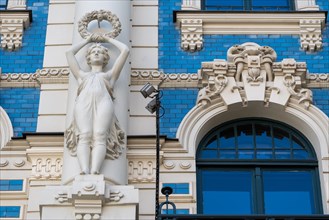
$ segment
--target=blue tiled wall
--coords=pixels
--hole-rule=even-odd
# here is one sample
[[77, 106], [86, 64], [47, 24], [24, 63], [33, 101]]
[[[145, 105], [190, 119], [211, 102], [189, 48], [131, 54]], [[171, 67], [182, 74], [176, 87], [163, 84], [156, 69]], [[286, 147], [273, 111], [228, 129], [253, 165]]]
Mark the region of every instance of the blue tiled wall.
[[32, 10], [33, 21], [30, 26], [24, 31], [22, 43], [23, 43], [21, 48], [15, 51], [10, 52], [6, 50], [0, 50], [0, 67], [2, 67], [2, 72], [5, 73], [34, 73], [38, 68], [42, 68], [43, 64], [46, 31], [47, 25], [48, 10], [49, 0], [27, 0], [27, 9]]
[[195, 106], [198, 90], [199, 89], [183, 88], [172, 88], [170, 89], [163, 89], [163, 95], [161, 99], [161, 105], [164, 110], [164, 115], [160, 119], [161, 134], [166, 135], [170, 138], [175, 138], [178, 126], [186, 114], [191, 108]]
[[[180, 0], [159, 1], [159, 69], [167, 73], [196, 73], [203, 61], [211, 61], [215, 59], [226, 59], [226, 53], [228, 48], [236, 44], [241, 44], [247, 42], [254, 42], [260, 45], [266, 45], [271, 47], [277, 52], [278, 56], [277, 61], [280, 61], [285, 58], [294, 58], [299, 62], [307, 62], [309, 72], [314, 73], [325, 73], [329, 71], [329, 64], [323, 60], [329, 60], [329, 32], [328, 23], [324, 30], [323, 37], [323, 49], [316, 53], [305, 52], [304, 50], [300, 49], [299, 35], [214, 35], [204, 35], [204, 47], [201, 51], [193, 53], [183, 51], [180, 47], [181, 42], [180, 37], [180, 31], [173, 22], [173, 10], [180, 10], [181, 2]], [[328, 10], [328, 0], [320, 0], [319, 3], [321, 10]]]
[[0, 106], [6, 111], [8, 115], [11, 120], [14, 130], [14, 136], [16, 137], [22, 135], [22, 132], [35, 132], [37, 124], [38, 111], [40, 92], [39, 88], [0, 88]]
[[329, 89], [327, 88], [323, 88], [321, 89], [312, 89], [313, 93], [313, 104], [323, 111], [329, 118]]
[[[159, 70], [169, 73], [196, 73], [201, 66], [201, 62], [206, 61], [211, 61], [215, 59], [226, 59], [227, 50], [233, 45], [248, 42], [254, 42], [262, 46], [265, 45], [272, 47], [278, 54], [277, 62], [285, 58], [294, 58], [298, 62], [306, 62], [310, 73], [329, 73], [329, 21], [323, 31], [323, 49], [315, 53], [306, 52], [300, 48], [299, 35], [204, 35], [204, 47], [201, 51], [193, 53], [183, 51], [180, 47], [181, 42], [180, 37], [180, 29], [176, 27], [173, 21], [173, 10], [181, 10], [181, 0], [168, 0], [164, 1], [159, 1]], [[181, 89], [164, 90], [164, 95], [162, 101], [162, 105], [165, 109], [165, 114], [161, 119], [161, 133], [173, 138], [181, 121], [185, 115], [195, 104], [197, 93], [197, 89]], [[329, 116], [329, 89], [314, 89], [314, 104]], [[320, 6], [320, 10], [328, 11], [329, 7], [329, 0], [317, 0], [317, 4]]]

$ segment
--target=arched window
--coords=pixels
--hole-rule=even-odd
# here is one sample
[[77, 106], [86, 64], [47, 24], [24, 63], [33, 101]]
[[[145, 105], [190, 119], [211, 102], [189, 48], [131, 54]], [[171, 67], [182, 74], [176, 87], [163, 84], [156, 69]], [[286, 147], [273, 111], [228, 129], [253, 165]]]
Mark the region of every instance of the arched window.
[[312, 147], [306, 138], [300, 133], [286, 124], [268, 120], [258, 119], [249, 119], [230, 122], [216, 128], [209, 132], [200, 143], [197, 153], [198, 203], [198, 213], [203, 214], [235, 215], [258, 214], [296, 215], [321, 214], [322, 210], [320, 188], [317, 166], [317, 160]]

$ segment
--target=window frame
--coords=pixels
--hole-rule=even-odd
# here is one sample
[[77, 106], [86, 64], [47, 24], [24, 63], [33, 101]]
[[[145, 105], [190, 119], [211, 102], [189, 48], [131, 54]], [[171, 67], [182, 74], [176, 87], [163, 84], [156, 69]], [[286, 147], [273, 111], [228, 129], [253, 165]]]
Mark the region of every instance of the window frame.
[[[202, 172], [206, 170], [211, 170], [228, 171], [232, 170], [241, 171], [252, 171], [254, 175], [252, 179], [252, 215], [257, 214], [266, 214], [264, 204], [265, 199], [262, 179], [257, 179], [256, 172], [260, 172], [262, 177], [262, 172], [274, 170], [281, 171], [307, 171], [311, 172], [313, 187], [313, 195], [314, 199], [313, 203], [314, 207], [314, 214], [323, 214], [323, 209], [320, 180], [318, 168], [318, 163], [314, 149], [308, 140], [299, 131], [284, 123], [272, 120], [260, 118], [249, 118], [242, 120], [233, 120], [216, 127], [206, 134], [201, 141], [198, 148], [196, 155], [197, 188], [197, 214], [203, 214], [202, 176]], [[302, 137], [307, 144], [306, 150], [314, 157], [311, 159], [222, 159], [218, 158], [214, 159], [201, 158], [201, 151], [204, 143], [208, 141], [221, 129], [223, 130], [231, 125], [235, 126], [237, 122], [241, 124], [250, 122], [257, 123], [269, 122], [273, 125], [279, 125], [292, 130], [297, 134]], [[294, 134], [290, 134], [291, 137]], [[217, 138], [219, 137], [218, 133]]]

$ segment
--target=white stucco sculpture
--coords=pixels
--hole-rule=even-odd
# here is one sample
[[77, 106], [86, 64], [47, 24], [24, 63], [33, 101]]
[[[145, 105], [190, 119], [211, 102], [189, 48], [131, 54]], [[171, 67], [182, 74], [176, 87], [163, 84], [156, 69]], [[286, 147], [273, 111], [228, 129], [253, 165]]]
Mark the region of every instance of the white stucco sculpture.
[[[66, 145], [72, 155], [77, 156], [81, 171], [81, 174], [99, 174], [102, 165], [106, 157], [110, 159], [117, 159], [121, 154], [124, 142], [124, 133], [121, 129], [114, 112], [114, 86], [127, 59], [129, 52], [128, 47], [124, 44], [104, 34], [96, 33], [89, 35], [81, 42], [73, 46], [66, 54], [69, 66], [75, 78], [78, 82], [78, 89], [74, 109], [73, 122], [66, 132]], [[99, 43], [109, 43], [119, 49], [120, 53], [110, 70], [106, 71], [104, 69], [108, 63], [109, 59], [108, 49]], [[89, 47], [86, 56], [87, 62], [91, 70], [83, 70], [75, 56], [82, 48], [92, 42], [97, 42]]]

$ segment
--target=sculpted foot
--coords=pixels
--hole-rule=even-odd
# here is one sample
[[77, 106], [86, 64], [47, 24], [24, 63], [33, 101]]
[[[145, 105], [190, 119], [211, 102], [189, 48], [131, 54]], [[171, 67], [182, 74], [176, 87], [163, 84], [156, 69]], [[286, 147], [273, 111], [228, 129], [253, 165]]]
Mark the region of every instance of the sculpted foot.
[[91, 171], [91, 174], [95, 174], [98, 175], [99, 173], [99, 171], [98, 171], [94, 170], [96, 171]]
[[85, 175], [89, 173], [89, 171], [87, 170], [82, 170], [80, 173], [80, 175]]

